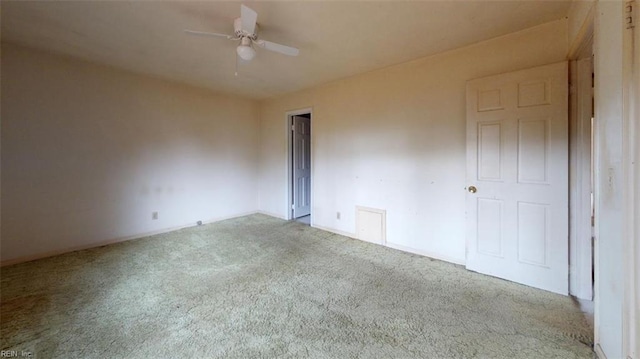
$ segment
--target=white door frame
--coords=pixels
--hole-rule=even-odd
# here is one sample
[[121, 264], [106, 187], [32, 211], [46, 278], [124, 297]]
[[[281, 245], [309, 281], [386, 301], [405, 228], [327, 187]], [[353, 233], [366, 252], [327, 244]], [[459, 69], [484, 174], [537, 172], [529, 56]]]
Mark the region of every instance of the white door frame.
[[623, 158], [625, 175], [625, 216], [624, 271], [626, 275], [623, 310], [623, 353], [626, 357], [636, 359], [640, 358], [640, 284], [640, 263], [640, 225], [637, 219], [640, 214], [640, 169], [637, 162], [640, 158], [640, 123], [640, 30], [637, 23], [640, 13], [638, 9], [639, 3], [637, 0], [632, 4], [634, 15], [634, 27], [627, 24], [626, 17], [632, 15], [625, 11], [624, 17], [625, 29], [623, 33], [623, 125], [625, 137], [623, 141], [624, 145]]
[[[638, 167], [633, 161], [638, 152], [637, 104], [632, 100], [638, 87], [638, 66], [633, 66], [631, 54], [633, 49], [632, 34], [638, 34], [638, 25], [633, 29], [626, 25], [625, 1], [597, 1], [594, 30], [595, 77], [595, 167], [596, 212], [595, 229], [595, 266], [596, 272], [594, 305], [595, 351], [600, 359], [625, 358], [638, 359], [638, 290], [637, 286], [638, 260], [638, 224], [635, 217], [639, 208], [638, 201]], [[633, 6], [637, 7], [637, 0]]]
[[287, 164], [287, 174], [286, 178], [287, 184], [286, 207], [286, 219], [289, 220], [293, 219], [293, 211], [292, 207], [293, 201], [293, 186], [292, 182], [293, 170], [293, 162], [292, 158], [293, 148], [293, 143], [291, 134], [293, 123], [293, 116], [308, 114], [312, 115], [310, 123], [311, 129], [311, 142], [310, 146], [311, 164], [311, 209], [311, 225], [313, 225], [313, 209], [314, 197], [313, 193], [314, 183], [313, 147], [313, 138], [314, 134], [313, 127], [313, 108], [311, 107], [304, 108], [295, 110], [287, 111], [285, 115], [286, 122], [285, 120], [286, 127], [285, 127], [287, 142], [286, 162]]
[[[630, 140], [630, 147], [635, 149], [632, 160], [633, 165], [628, 184], [632, 187], [633, 195], [633, 211], [629, 213], [629, 221], [634, 227], [629, 243], [632, 248], [628, 251], [628, 256], [627, 261], [628, 265], [627, 269], [630, 274], [629, 278], [627, 282], [629, 321], [629, 328], [628, 332], [630, 357], [635, 358], [640, 358], [640, 221], [635, 220], [640, 214], [640, 167], [637, 163], [640, 157], [640, 65], [636, 60], [633, 71], [634, 73], [632, 88], [632, 95], [635, 100], [631, 102], [630, 124], [632, 125], [629, 132]], [[636, 30], [634, 48], [634, 59], [640, 59], [640, 34], [636, 24]]]
[[570, 76], [570, 186], [570, 208], [569, 251], [570, 294], [581, 299], [593, 301], [593, 285], [592, 272], [593, 268], [592, 229], [591, 219], [592, 211], [591, 197], [592, 187], [591, 149], [592, 141], [591, 125], [592, 107], [592, 91], [593, 15], [591, 11], [577, 44], [577, 48], [570, 53]]

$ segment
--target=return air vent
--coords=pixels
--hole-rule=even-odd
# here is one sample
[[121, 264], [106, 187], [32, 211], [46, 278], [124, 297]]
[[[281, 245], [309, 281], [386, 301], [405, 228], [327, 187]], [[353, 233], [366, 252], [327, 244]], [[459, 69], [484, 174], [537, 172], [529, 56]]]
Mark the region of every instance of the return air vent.
[[386, 242], [386, 211], [384, 210], [364, 207], [356, 206], [356, 231], [358, 239], [369, 242], [384, 245]]

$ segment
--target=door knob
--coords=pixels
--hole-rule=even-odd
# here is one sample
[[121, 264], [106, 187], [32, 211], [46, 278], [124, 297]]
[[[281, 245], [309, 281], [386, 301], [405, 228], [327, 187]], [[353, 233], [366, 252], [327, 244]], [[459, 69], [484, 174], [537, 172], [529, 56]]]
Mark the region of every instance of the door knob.
[[474, 186], [470, 186], [469, 185], [468, 190], [471, 193], [475, 193], [477, 192], [477, 188]]

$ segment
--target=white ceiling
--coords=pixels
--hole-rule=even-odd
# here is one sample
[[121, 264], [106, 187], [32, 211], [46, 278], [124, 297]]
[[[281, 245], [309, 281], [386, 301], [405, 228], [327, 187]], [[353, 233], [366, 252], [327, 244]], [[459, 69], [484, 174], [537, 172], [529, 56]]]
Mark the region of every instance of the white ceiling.
[[290, 57], [258, 49], [258, 56], [251, 63], [240, 64], [238, 78], [234, 77], [235, 43], [226, 39], [191, 36], [183, 33], [183, 29], [233, 33], [233, 19], [239, 16], [241, 2], [198, 2], [186, 1], [164, 2], [128, 1], [36, 1], [2, 2], [2, 40], [66, 54], [132, 71], [183, 82], [223, 92], [259, 99], [314, 86], [342, 78], [474, 43], [565, 17], [571, 1], [484, 1], [348, 1], [242, 2], [258, 12], [261, 38], [300, 48], [299, 57]]

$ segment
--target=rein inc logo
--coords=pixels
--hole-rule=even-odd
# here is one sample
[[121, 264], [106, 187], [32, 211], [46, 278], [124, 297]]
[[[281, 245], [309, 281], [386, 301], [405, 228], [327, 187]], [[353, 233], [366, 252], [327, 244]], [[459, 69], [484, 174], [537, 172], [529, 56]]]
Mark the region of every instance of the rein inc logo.
[[30, 351], [26, 351], [20, 350], [22, 351], [12, 350], [4, 350], [0, 351], [0, 358], [33, 358], [33, 353]]

